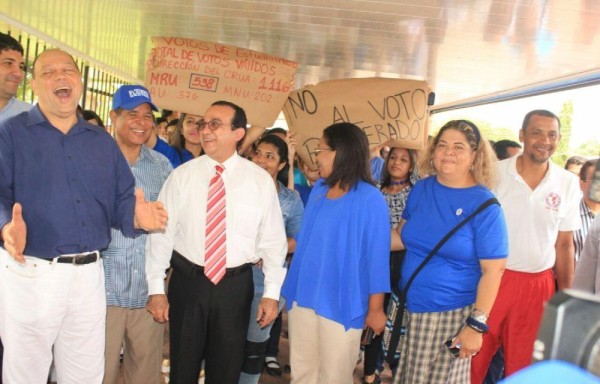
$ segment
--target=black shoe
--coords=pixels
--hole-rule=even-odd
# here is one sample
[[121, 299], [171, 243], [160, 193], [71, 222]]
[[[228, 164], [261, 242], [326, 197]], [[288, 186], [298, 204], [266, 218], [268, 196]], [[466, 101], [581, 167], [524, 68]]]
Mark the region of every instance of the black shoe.
[[271, 360], [266, 361], [265, 368], [264, 368], [267, 373], [271, 376], [275, 376], [278, 377], [282, 376], [282, 372], [279, 363], [275, 360], [269, 359]]

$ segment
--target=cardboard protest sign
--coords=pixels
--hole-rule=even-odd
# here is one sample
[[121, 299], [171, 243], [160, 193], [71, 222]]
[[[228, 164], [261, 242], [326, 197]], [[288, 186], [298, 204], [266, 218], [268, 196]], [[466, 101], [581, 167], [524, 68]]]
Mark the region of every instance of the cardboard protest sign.
[[326, 81], [291, 92], [284, 105], [283, 111], [291, 132], [295, 132], [298, 145], [297, 152], [302, 159], [310, 164], [315, 164], [315, 151], [324, 128], [334, 123], [345, 122], [353, 123], [362, 129], [367, 136], [371, 147], [382, 145], [396, 146], [413, 149], [423, 149], [426, 143], [428, 132], [428, 98], [431, 90], [425, 81], [379, 78], [367, 78], [365, 79], [347, 79]]
[[214, 102], [218, 100], [230, 101], [244, 108], [250, 124], [262, 127], [270, 127], [275, 121], [294, 83], [294, 77], [298, 64], [292, 61], [248, 49], [206, 41], [172, 37], [152, 37], [153, 46], [148, 58], [145, 84], [150, 91], [154, 103], [164, 109], [196, 114], [201, 114]]

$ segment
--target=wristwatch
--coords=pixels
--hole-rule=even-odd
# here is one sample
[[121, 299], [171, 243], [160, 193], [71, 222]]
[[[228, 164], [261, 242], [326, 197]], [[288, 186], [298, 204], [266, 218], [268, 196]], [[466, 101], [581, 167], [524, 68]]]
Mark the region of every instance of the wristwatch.
[[487, 324], [488, 316], [489, 318], [488, 314], [483, 311], [476, 308], [474, 308], [470, 316], [472, 318], [478, 322], [485, 324]]

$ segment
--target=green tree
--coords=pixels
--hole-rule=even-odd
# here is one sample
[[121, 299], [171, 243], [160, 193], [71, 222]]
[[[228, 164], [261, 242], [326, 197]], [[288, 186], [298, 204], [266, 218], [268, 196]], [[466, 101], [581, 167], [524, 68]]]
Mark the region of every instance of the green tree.
[[473, 121], [479, 129], [482, 135], [485, 139], [494, 141], [495, 142], [501, 140], [509, 140], [518, 141], [518, 135], [512, 130], [510, 128], [494, 126], [490, 123], [486, 121]]
[[559, 117], [561, 124], [561, 139], [557, 148], [553, 156], [552, 157], [552, 161], [559, 166], [563, 167], [567, 160], [570, 156], [569, 152], [572, 127], [573, 104], [572, 100], [568, 100], [563, 104], [560, 112]]
[[594, 139], [581, 144], [579, 147], [575, 148], [574, 153], [582, 156], [591, 157], [600, 157], [600, 142], [598, 139]]
[[[494, 126], [491, 122], [480, 120], [473, 120], [466, 116], [459, 118], [465, 119], [473, 122], [479, 129], [483, 138], [496, 142], [497, 141], [506, 139], [516, 141], [518, 142], [518, 135], [514, 131], [509, 128], [505, 127]], [[435, 136], [439, 129], [437, 129], [429, 134]]]

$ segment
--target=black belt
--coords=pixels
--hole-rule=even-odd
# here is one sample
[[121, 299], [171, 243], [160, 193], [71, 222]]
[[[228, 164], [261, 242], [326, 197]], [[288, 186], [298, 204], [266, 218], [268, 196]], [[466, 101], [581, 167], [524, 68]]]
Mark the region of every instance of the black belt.
[[54, 259], [58, 263], [62, 263], [78, 265], [83, 265], [93, 263], [100, 259], [100, 253], [97, 251], [87, 254], [80, 254], [69, 256], [64, 256], [58, 257]]
[[[204, 267], [196, 264], [192, 262], [176, 251], [173, 251], [171, 262], [171, 266], [175, 269], [187, 276], [193, 278], [199, 275], [204, 275]], [[233, 268], [227, 268], [224, 278], [237, 276], [251, 269], [253, 263], [249, 263]]]

